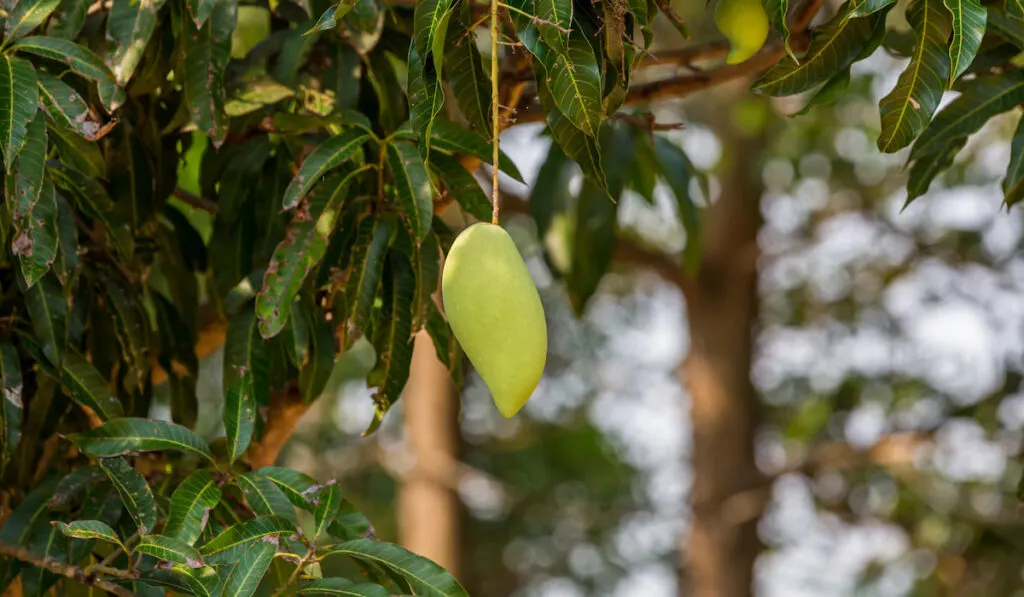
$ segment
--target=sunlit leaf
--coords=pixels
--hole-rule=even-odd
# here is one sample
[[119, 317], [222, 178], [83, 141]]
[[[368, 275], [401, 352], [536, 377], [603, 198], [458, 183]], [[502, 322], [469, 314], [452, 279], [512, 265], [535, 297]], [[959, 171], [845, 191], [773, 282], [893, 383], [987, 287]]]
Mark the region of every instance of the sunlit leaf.
[[132, 547], [135, 552], [144, 553], [163, 561], [180, 564], [192, 568], [197, 568], [204, 565], [198, 550], [182, 540], [175, 537], [163, 535], [145, 535]]
[[449, 573], [433, 562], [393, 544], [384, 542], [365, 539], [360, 539], [343, 543], [325, 550], [324, 556], [339, 555], [349, 558], [361, 563], [368, 563], [383, 566], [405, 578], [416, 594], [432, 597], [468, 597], [468, 593]]
[[290, 534], [295, 532], [295, 526], [287, 520], [275, 517], [261, 517], [237, 523], [231, 526], [201, 547], [200, 552], [206, 561], [211, 564], [229, 563], [236, 560], [250, 545], [257, 541], [284, 533]]
[[79, 539], [97, 539], [123, 546], [122, 542], [117, 533], [108, 525], [102, 521], [92, 520], [80, 520], [69, 523], [64, 523], [56, 520], [54, 523], [58, 530], [67, 536]]
[[58, 37], [32, 36], [21, 40], [13, 46], [14, 50], [58, 61], [66, 66], [73, 72], [81, 76], [102, 82], [113, 83], [115, 79], [114, 74], [99, 56], [86, 47]]
[[120, 418], [111, 420], [100, 426], [91, 430], [70, 435], [69, 439], [85, 453], [98, 457], [107, 458], [134, 452], [170, 450], [196, 454], [212, 460], [212, 455], [206, 443], [196, 434], [184, 427], [160, 420], [135, 418]]
[[197, 470], [180, 484], [171, 496], [168, 519], [163, 531], [164, 535], [177, 538], [190, 545], [194, 544], [199, 538], [206, 523], [209, 511], [215, 507], [220, 501], [222, 493], [214, 473], [209, 470]]
[[224, 111], [225, 96], [223, 73], [230, 58], [231, 42], [237, 19], [237, 3], [229, 1], [215, 2], [207, 22], [201, 29], [196, 29], [195, 22], [186, 19], [186, 34], [191, 42], [184, 45], [184, 89], [192, 120], [200, 130], [217, 144], [227, 135], [227, 117]]
[[225, 582], [223, 593], [223, 597], [249, 597], [255, 593], [272, 562], [277, 548], [277, 542], [257, 541], [248, 548], [234, 565]]
[[223, 417], [225, 428], [229, 461], [233, 462], [241, 456], [248, 447], [255, 427], [257, 406], [253, 386], [253, 372], [245, 370], [227, 391], [223, 411]]
[[489, 78], [489, 68], [485, 69], [482, 57], [475, 41], [475, 33], [469, 28], [471, 16], [469, 3], [462, 2], [451, 17], [447, 33], [445, 63], [449, 81], [455, 101], [468, 121], [471, 129], [489, 139], [491, 134], [490, 112], [491, 102], [491, 92]]
[[288, 499], [282, 491], [271, 479], [257, 471], [251, 471], [234, 477], [235, 483], [241, 490], [246, 501], [255, 513], [261, 516], [274, 516], [282, 518], [294, 523], [296, 519], [294, 506]]
[[155, 527], [157, 512], [154, 497], [145, 479], [139, 472], [132, 468], [124, 458], [115, 457], [113, 458], [101, 458], [99, 464], [106, 474], [115, 488], [122, 502], [141, 533], [146, 533]]
[[5, 25], [5, 39], [10, 40], [15, 40], [27, 34], [41, 25], [60, 3], [59, 0], [18, 0], [14, 2], [5, 3], [5, 8], [8, 8]]
[[359, 164], [363, 161], [362, 145], [370, 139], [369, 135], [362, 130], [351, 129], [328, 139], [315, 148], [312, 153], [305, 158], [300, 169], [288, 185], [282, 201], [283, 209], [294, 209], [314, 185], [331, 170], [347, 162]]

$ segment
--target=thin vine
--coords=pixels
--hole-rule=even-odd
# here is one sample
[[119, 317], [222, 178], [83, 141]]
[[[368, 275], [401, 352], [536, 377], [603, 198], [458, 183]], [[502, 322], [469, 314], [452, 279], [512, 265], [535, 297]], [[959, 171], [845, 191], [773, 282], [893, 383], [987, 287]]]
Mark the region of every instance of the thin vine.
[[498, 225], [500, 216], [499, 159], [500, 152], [499, 147], [500, 122], [499, 103], [499, 59], [498, 54], [499, 38], [499, 21], [498, 16], [499, 0], [490, 0], [490, 15], [491, 69], [490, 76], [491, 82], [492, 150], [492, 224]]

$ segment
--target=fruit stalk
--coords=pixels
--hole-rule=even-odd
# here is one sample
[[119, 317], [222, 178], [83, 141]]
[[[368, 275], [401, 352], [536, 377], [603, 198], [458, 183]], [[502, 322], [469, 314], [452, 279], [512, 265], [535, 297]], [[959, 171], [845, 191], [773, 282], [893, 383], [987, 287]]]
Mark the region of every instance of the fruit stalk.
[[499, 0], [490, 0], [490, 31], [491, 53], [491, 70], [490, 74], [492, 99], [491, 111], [492, 123], [492, 217], [491, 224], [499, 225], [500, 208], [499, 201], [499, 140], [500, 127], [499, 104], [499, 84], [498, 29], [499, 25], [498, 14]]

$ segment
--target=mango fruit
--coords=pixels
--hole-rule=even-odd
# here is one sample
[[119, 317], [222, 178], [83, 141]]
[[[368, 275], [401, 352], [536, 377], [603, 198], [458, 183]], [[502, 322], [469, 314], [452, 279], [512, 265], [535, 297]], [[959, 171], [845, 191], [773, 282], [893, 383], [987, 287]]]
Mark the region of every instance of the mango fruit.
[[758, 52], [766, 41], [769, 31], [769, 19], [763, 7], [761, 0], [719, 0], [716, 6], [714, 16], [716, 25], [720, 31], [728, 40], [730, 44], [730, 50], [726, 60], [726, 64], [737, 64], [745, 61]]
[[475, 223], [461, 232], [451, 246], [442, 274], [442, 301], [449, 324], [462, 349], [488, 388], [499, 411], [507, 418], [514, 416], [528, 400], [538, 385], [545, 367], [547, 352], [547, 332], [545, 316], [538, 292], [513, 240], [502, 227], [488, 223]]

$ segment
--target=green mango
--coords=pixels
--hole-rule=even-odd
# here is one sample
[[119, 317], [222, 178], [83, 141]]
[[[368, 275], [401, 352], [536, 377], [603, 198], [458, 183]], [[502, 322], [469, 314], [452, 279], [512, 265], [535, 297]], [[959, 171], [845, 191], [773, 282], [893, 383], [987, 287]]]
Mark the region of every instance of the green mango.
[[452, 244], [442, 273], [442, 300], [449, 324], [462, 349], [491, 392], [498, 410], [507, 418], [514, 416], [532, 395], [542, 377], [547, 355], [547, 332], [545, 316], [538, 292], [512, 238], [499, 226], [488, 223], [477, 223], [463, 230]]
[[726, 64], [737, 64], [747, 60], [759, 51], [766, 41], [769, 31], [770, 24], [761, 0], [718, 0], [715, 10], [714, 17], [716, 25], [720, 31], [730, 42], [730, 51], [726, 59]]

